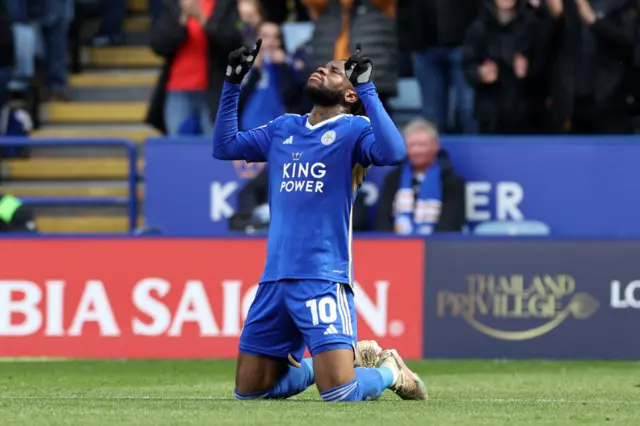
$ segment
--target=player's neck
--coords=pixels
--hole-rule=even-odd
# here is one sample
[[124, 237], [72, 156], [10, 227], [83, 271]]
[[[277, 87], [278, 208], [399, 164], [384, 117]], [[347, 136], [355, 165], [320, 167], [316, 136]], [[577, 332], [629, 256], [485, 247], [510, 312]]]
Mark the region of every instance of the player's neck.
[[323, 122], [339, 115], [344, 114], [344, 108], [339, 105], [330, 107], [326, 107], [314, 106], [314, 107], [309, 116], [309, 124], [314, 125]]

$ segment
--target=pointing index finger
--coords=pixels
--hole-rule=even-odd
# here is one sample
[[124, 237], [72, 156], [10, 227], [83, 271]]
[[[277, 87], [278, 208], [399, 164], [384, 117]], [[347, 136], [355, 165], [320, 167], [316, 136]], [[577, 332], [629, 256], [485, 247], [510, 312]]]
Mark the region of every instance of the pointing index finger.
[[356, 45], [356, 52], [360, 52], [362, 49], [361, 45], [362, 44], [358, 43]]
[[256, 42], [254, 47], [251, 53], [255, 58], [259, 52], [261, 47], [262, 41], [262, 39], [258, 39]]

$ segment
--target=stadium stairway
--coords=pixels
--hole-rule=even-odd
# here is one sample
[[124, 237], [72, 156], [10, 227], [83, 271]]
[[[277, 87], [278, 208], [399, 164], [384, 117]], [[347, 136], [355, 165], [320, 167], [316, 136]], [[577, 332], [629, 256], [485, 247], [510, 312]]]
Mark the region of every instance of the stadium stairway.
[[[42, 127], [34, 132], [33, 136], [43, 138], [121, 138], [133, 141], [138, 147], [138, 152], [142, 155], [145, 139], [157, 135], [154, 130], [142, 124], [161, 61], [148, 47], [149, 20], [146, 0], [129, 0], [125, 29], [127, 37], [127, 45], [115, 47], [85, 47], [83, 53], [84, 73], [70, 77], [70, 102], [52, 102], [41, 105]], [[128, 156], [124, 148], [99, 146], [75, 147], [52, 147], [32, 147], [30, 159], [6, 159], [0, 166], [0, 191], [22, 197], [128, 197]], [[128, 210], [125, 205], [67, 206], [36, 206], [38, 226], [41, 231], [49, 233], [107, 233], [126, 232], [129, 224]], [[142, 202], [145, 187], [139, 182], [137, 197]], [[142, 176], [144, 168], [143, 160], [138, 161], [138, 172]], [[140, 217], [138, 225], [143, 224]]]

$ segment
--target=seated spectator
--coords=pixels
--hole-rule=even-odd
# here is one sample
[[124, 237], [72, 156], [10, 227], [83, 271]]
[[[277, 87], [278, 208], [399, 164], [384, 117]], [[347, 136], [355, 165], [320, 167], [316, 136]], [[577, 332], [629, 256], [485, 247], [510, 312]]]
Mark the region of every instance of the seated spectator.
[[554, 33], [551, 39], [551, 115], [555, 131], [576, 134], [627, 134], [634, 130], [627, 101], [628, 95], [628, 78], [633, 71], [634, 48], [638, 36], [639, 6], [637, 0], [577, 0], [571, 1], [547, 0], [549, 13], [554, 26]]
[[35, 219], [33, 210], [29, 207], [23, 204], [22, 201], [15, 197], [5, 194], [0, 194], [0, 233], [11, 232], [35, 232], [37, 231]]
[[[238, 194], [238, 204], [237, 213], [232, 216], [229, 221], [229, 226], [232, 231], [244, 231], [249, 228], [258, 229], [264, 229], [268, 228], [269, 220], [268, 195], [268, 169], [266, 166], [257, 176], [246, 184]], [[353, 214], [353, 230], [357, 232], [364, 231], [368, 229], [366, 208], [364, 202], [364, 195], [358, 195], [354, 203]]]
[[235, 28], [239, 18], [236, 0], [181, 0], [179, 4], [177, 0], [168, 0], [151, 33], [151, 48], [159, 55], [164, 57], [166, 61], [151, 102], [147, 122], [159, 130], [170, 135], [180, 134], [186, 123], [196, 118], [198, 123], [199, 132], [207, 134], [212, 133], [225, 74], [228, 54], [243, 44], [242, 34]]
[[393, 232], [404, 235], [426, 235], [436, 232], [460, 232], [465, 222], [465, 181], [453, 171], [447, 150], [440, 148], [437, 129], [433, 124], [423, 119], [412, 120], [405, 128], [404, 134], [407, 150], [407, 161], [386, 176], [379, 200], [376, 224], [376, 231]]
[[261, 51], [256, 60], [244, 83], [239, 102], [240, 130], [248, 130], [261, 126], [278, 117], [289, 110], [286, 104], [287, 100], [287, 95], [295, 86], [295, 78], [291, 63], [284, 50], [281, 30], [278, 25], [270, 22], [262, 22], [258, 28], [258, 38], [262, 39]]
[[533, 11], [528, 9], [524, 0], [492, 0], [484, 8], [468, 30], [462, 50], [462, 60], [464, 72], [469, 83], [475, 90], [475, 108], [474, 113], [481, 134], [521, 134], [541, 132], [541, 119], [544, 109], [544, 92], [542, 66], [543, 60], [536, 45], [538, 20]]

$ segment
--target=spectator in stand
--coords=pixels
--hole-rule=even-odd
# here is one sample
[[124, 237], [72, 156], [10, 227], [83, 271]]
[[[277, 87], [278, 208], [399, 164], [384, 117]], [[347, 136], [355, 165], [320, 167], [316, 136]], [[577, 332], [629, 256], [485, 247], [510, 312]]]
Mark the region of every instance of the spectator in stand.
[[74, 0], [44, 0], [43, 4], [41, 23], [42, 35], [44, 43], [45, 75], [45, 84], [48, 92], [46, 97], [47, 101], [53, 101], [64, 102], [69, 100], [67, 93], [68, 77], [68, 39], [69, 27], [73, 19], [74, 13]]
[[407, 149], [407, 161], [386, 176], [379, 200], [376, 224], [376, 230], [386, 232], [394, 231], [403, 235], [428, 235], [434, 232], [461, 232], [465, 222], [465, 181], [455, 173], [450, 161], [448, 152], [440, 147], [438, 133], [435, 125], [423, 119], [415, 119], [407, 124], [403, 132]]
[[6, 194], [0, 194], [0, 233], [13, 232], [37, 232], [35, 217], [33, 209], [23, 204], [21, 200], [13, 196]]
[[468, 81], [475, 90], [475, 118], [478, 123], [480, 132], [486, 134], [516, 134], [541, 133], [543, 128], [544, 95], [545, 91], [543, 70], [544, 60], [537, 42], [540, 38], [538, 32], [538, 19], [533, 11], [528, 8], [525, 0], [492, 0], [481, 12], [468, 31], [463, 48], [463, 67]]
[[280, 24], [284, 23], [285, 21], [292, 22], [309, 21], [306, 9], [300, 0], [262, 0], [262, 6], [265, 12], [265, 16], [272, 22]]
[[261, 6], [258, 0], [238, 0], [238, 8], [240, 19], [239, 26], [244, 38], [244, 42], [246, 46], [253, 46], [257, 39], [257, 32], [259, 24], [263, 21], [265, 15]]
[[271, 22], [263, 22], [258, 27], [257, 36], [263, 40], [261, 50], [251, 70], [245, 79], [239, 102], [240, 130], [249, 130], [263, 125], [285, 113], [290, 108], [286, 105], [287, 95], [295, 86], [295, 75], [290, 60], [284, 50], [281, 30], [279, 25]]
[[11, 25], [11, 20], [5, 4], [5, 0], [0, 0], [0, 111], [8, 99], [8, 87], [11, 76], [12, 68], [14, 60], [14, 40]]
[[[120, 45], [124, 43], [123, 26], [127, 3], [127, 0], [100, 0], [102, 20], [101, 18], [100, 26], [96, 34], [89, 40], [88, 45], [101, 46]], [[156, 21], [162, 10], [162, 4], [163, 0], [148, 0], [149, 11], [152, 22]]]
[[[423, 117], [432, 122], [444, 133], [448, 133], [458, 127], [461, 132], [469, 134], [478, 131], [473, 116], [473, 90], [466, 81], [462, 67], [462, 54], [461, 49], [467, 29], [477, 16], [484, 0], [399, 0], [398, 22], [400, 45], [412, 53], [414, 75], [421, 86]], [[449, 124], [449, 114], [453, 102], [459, 126]], [[450, 99], [451, 88], [454, 93], [454, 99]]]
[[225, 74], [228, 54], [243, 43], [242, 34], [235, 28], [239, 20], [237, 2], [232, 0], [171, 0], [165, 3], [165, 8], [153, 28], [151, 34], [151, 46], [153, 51], [167, 59], [152, 99], [147, 119], [148, 123], [163, 132], [173, 135], [179, 134], [182, 127], [196, 115], [198, 119], [200, 131], [206, 134], [212, 133]]
[[627, 104], [628, 88], [627, 81], [633, 70], [634, 48], [638, 33], [638, 0], [546, 0], [553, 25], [552, 47], [551, 58], [553, 65], [551, 77], [551, 116], [555, 131], [576, 134], [625, 134], [634, 131]]
[[373, 80], [382, 103], [389, 112], [388, 99], [396, 95], [397, 91], [398, 67], [398, 42], [395, 19], [397, 0], [301, 0], [318, 17], [315, 21], [315, 29], [311, 43], [312, 51], [310, 66], [314, 68], [325, 64], [332, 60], [339, 60], [348, 58], [355, 49], [356, 44], [360, 43], [375, 65], [375, 72]]
[[19, 46], [15, 51], [15, 67], [13, 71], [9, 87], [10, 92], [17, 98], [26, 98], [26, 93], [35, 77], [35, 64], [37, 41], [37, 33], [34, 24], [33, 4], [33, 0], [5, 0], [5, 6], [11, 22], [11, 27], [13, 34], [15, 46]]

